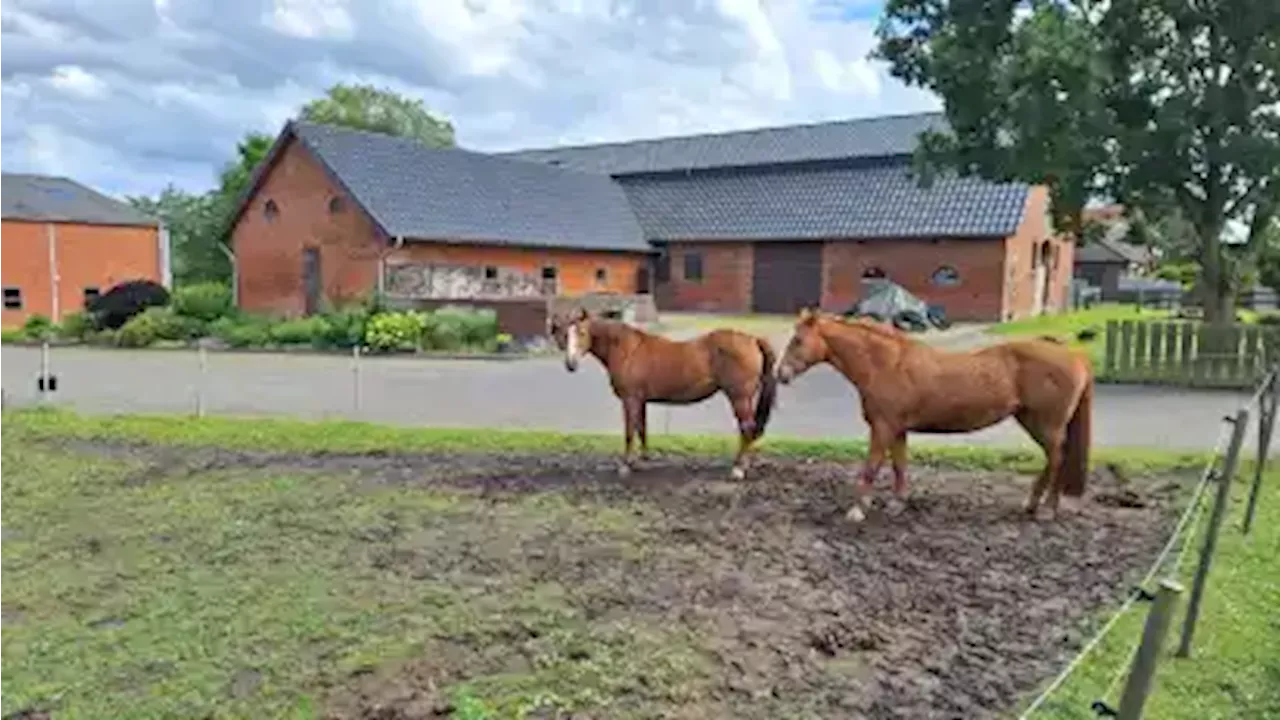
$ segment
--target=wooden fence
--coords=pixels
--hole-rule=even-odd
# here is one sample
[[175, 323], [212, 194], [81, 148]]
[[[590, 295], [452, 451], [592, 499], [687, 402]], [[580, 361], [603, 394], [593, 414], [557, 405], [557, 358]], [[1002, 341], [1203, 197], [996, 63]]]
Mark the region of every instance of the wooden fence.
[[1237, 324], [1218, 326], [1186, 321], [1109, 320], [1106, 329], [1103, 377], [1114, 382], [1163, 383], [1202, 387], [1245, 388], [1255, 386], [1280, 357], [1280, 327]]

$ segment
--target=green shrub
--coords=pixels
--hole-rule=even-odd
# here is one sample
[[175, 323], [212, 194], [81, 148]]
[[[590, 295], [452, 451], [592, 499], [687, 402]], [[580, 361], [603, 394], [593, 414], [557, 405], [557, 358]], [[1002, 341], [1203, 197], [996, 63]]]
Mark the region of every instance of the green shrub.
[[22, 327], [22, 331], [26, 339], [35, 340], [39, 340], [48, 339], [54, 335], [57, 329], [48, 317], [38, 314], [28, 316]]
[[22, 342], [28, 339], [24, 332], [21, 328], [7, 328], [0, 331], [0, 342], [7, 343]]
[[363, 343], [366, 332], [366, 327], [370, 314], [365, 307], [358, 305], [344, 307], [324, 315], [325, 324], [323, 328], [323, 334], [316, 346], [323, 347], [348, 348], [357, 346]]
[[384, 312], [372, 316], [367, 323], [365, 342], [373, 351], [383, 352], [413, 350], [421, 347], [429, 317], [425, 313], [414, 311], [404, 312]]
[[271, 323], [267, 319], [250, 316], [240, 317], [223, 317], [210, 324], [210, 334], [227, 345], [234, 348], [259, 347], [267, 345], [271, 340]]
[[283, 345], [296, 345], [309, 344], [319, 347], [325, 346], [330, 332], [329, 321], [322, 316], [309, 317], [282, 321], [270, 327], [270, 337], [273, 342]]
[[[161, 338], [161, 331], [171, 333], [175, 323], [170, 321], [171, 312], [167, 308], [153, 307], [130, 318], [116, 333], [117, 344], [123, 347], [134, 348], [148, 347]], [[157, 310], [165, 312], [167, 316], [160, 315]]]
[[1280, 313], [1274, 312], [1266, 312], [1258, 314], [1256, 322], [1261, 325], [1265, 325], [1269, 326], [1274, 325], [1280, 325]]
[[84, 342], [89, 335], [96, 331], [92, 318], [86, 312], [73, 312], [64, 316], [60, 325], [59, 336], [65, 339]]
[[172, 296], [171, 306], [177, 314], [210, 323], [233, 313], [232, 291], [227, 285], [216, 282], [205, 282], [180, 287], [175, 290]]
[[432, 313], [428, 323], [425, 343], [428, 347], [441, 350], [482, 349], [491, 350], [496, 346], [499, 330], [495, 311], [488, 309], [476, 309], [460, 306], [446, 306]]

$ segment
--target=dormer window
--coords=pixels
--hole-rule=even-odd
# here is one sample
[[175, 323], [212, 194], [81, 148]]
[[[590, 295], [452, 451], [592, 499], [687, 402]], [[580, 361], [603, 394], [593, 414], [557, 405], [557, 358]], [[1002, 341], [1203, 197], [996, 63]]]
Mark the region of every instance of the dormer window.
[[278, 206], [274, 200], [268, 199], [265, 203], [263, 209], [263, 215], [268, 222], [273, 221], [278, 216], [279, 212]]

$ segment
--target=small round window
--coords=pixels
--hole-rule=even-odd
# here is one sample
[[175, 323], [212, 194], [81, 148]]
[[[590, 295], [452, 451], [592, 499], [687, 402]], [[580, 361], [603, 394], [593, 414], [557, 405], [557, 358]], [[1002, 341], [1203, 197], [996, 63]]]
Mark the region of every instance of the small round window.
[[332, 214], [337, 214], [343, 212], [345, 209], [345, 204], [342, 197], [334, 196], [330, 198], [328, 205], [329, 212]]
[[877, 266], [872, 266], [864, 270], [862, 274], [862, 279], [886, 279], [887, 275], [883, 269]]
[[265, 203], [263, 209], [264, 216], [269, 221], [274, 220], [277, 216], [279, 212], [278, 206], [274, 200], [268, 199]]
[[953, 286], [959, 284], [960, 280], [959, 274], [955, 268], [947, 265], [945, 265], [936, 269], [931, 277], [931, 281], [934, 285], [941, 286]]

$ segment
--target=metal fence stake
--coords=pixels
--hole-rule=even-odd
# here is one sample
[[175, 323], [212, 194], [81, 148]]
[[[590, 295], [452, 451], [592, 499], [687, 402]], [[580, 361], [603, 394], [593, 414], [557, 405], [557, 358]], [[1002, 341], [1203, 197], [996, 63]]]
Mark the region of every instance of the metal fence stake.
[[352, 346], [352, 403], [353, 413], [358, 417], [360, 413], [362, 401], [361, 392], [361, 370], [360, 363], [361, 349], [359, 345]]
[[1148, 613], [1140, 643], [1134, 654], [1119, 705], [1117, 716], [1120, 720], [1139, 720], [1142, 716], [1144, 705], [1150, 693], [1159, 655], [1165, 639], [1177, 599], [1184, 587], [1172, 580], [1163, 580], [1160, 584], [1152, 605]]
[[1243, 525], [1243, 534], [1250, 534], [1256, 510], [1256, 506], [1264, 473], [1268, 462], [1269, 448], [1273, 435], [1277, 409], [1277, 391], [1280, 391], [1280, 380], [1274, 369], [1267, 377], [1267, 385], [1259, 395], [1259, 421], [1257, 442], [1256, 463], [1247, 503]]
[[39, 396], [42, 404], [47, 403], [50, 397], [50, 346], [47, 341], [41, 343], [40, 366], [40, 375], [38, 383]]
[[1231, 436], [1221, 470], [1217, 478], [1218, 486], [1196, 572], [1186, 614], [1183, 623], [1177, 657], [1184, 658], [1190, 655], [1192, 640], [1208, 575], [1216, 548], [1218, 536], [1229, 499], [1230, 486], [1236, 472], [1244, 436], [1248, 428], [1249, 409], [1243, 407], [1234, 416]]
[[201, 418], [205, 416], [205, 400], [204, 395], [207, 370], [207, 348], [202, 344], [197, 345], [198, 369], [198, 373], [196, 384], [195, 412], [196, 416]]

